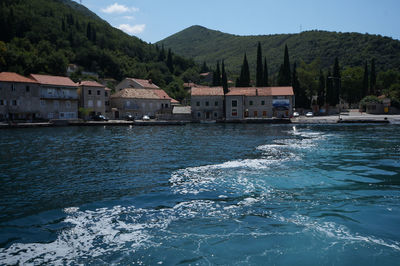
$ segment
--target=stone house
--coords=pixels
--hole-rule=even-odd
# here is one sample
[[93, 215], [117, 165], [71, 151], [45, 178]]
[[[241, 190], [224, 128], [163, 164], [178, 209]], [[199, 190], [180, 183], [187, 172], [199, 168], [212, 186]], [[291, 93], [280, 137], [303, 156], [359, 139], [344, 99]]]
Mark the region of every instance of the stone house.
[[152, 82], [152, 80], [148, 80], [133, 78], [125, 78], [125, 79], [121, 81], [117, 86], [116, 84], [115, 91], [117, 92], [122, 90], [126, 88], [130, 88], [147, 89], [160, 89], [157, 85]]
[[60, 119], [64, 120], [69, 119], [76, 119], [78, 116], [78, 97], [77, 90], [78, 86], [68, 77], [44, 75], [35, 74], [31, 74], [29, 77], [34, 80], [39, 84], [40, 110], [40, 114], [42, 118], [51, 119]]
[[226, 104], [226, 120], [258, 119], [275, 117], [280, 118], [291, 118], [294, 99], [293, 87], [247, 87], [245, 88], [231, 88], [225, 96]]
[[106, 115], [106, 110], [107, 104], [109, 107], [109, 90], [106, 90], [105, 86], [97, 82], [93, 81], [83, 81], [79, 83], [78, 96], [79, 94], [79, 107], [85, 108], [91, 110], [87, 117], [83, 117], [86, 119], [95, 115]]
[[167, 93], [161, 89], [128, 88], [125, 88], [119, 91], [118, 91], [110, 96], [110, 100], [112, 109], [113, 117], [116, 119], [124, 118], [131, 115], [137, 119], [142, 117], [143, 115], [147, 115], [151, 117], [156, 117], [156, 115], [168, 114], [172, 114], [172, 107], [171, 102], [173, 99], [169, 97]]
[[39, 85], [37, 81], [12, 72], [0, 72], [0, 121], [8, 119], [14, 120], [18, 119], [29, 120], [40, 118], [40, 108]]
[[195, 121], [216, 120], [222, 120], [224, 117], [224, 93], [222, 87], [191, 87], [191, 107], [192, 119]]

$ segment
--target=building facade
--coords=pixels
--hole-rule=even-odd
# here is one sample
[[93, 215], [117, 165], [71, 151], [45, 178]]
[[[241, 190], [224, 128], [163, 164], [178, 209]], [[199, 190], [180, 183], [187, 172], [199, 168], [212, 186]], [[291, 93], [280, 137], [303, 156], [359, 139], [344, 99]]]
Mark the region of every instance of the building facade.
[[0, 72], [0, 121], [5, 120], [16, 120], [20, 119], [25, 120], [34, 120], [40, 118], [40, 108], [39, 85], [35, 80], [28, 78], [12, 72]]
[[225, 95], [226, 105], [226, 120], [234, 120], [255, 119], [270, 118], [274, 117], [279, 118], [291, 118], [294, 101], [293, 87], [249, 87], [247, 88], [231, 88], [229, 92]]
[[106, 90], [105, 86], [97, 82], [93, 81], [83, 81], [79, 83], [78, 95], [79, 97], [79, 108], [84, 108], [89, 110], [89, 114], [82, 118], [86, 119], [95, 115], [106, 115], [106, 109], [108, 104], [109, 107], [109, 90]]
[[129, 88], [125, 88], [111, 95], [110, 100], [112, 109], [113, 117], [116, 119], [125, 118], [129, 115], [133, 116], [136, 120], [146, 115], [153, 117], [159, 114], [172, 114], [172, 107], [171, 102], [172, 98], [168, 96], [166, 92], [160, 89], [145, 89]]
[[201, 121], [214, 120], [216, 121], [224, 119], [224, 93], [222, 87], [191, 87], [191, 107], [192, 119], [195, 121]]
[[40, 114], [42, 118], [49, 119], [74, 119], [78, 118], [78, 97], [77, 90], [78, 86], [72, 80], [67, 77], [32, 74], [29, 76], [39, 84], [40, 110]]

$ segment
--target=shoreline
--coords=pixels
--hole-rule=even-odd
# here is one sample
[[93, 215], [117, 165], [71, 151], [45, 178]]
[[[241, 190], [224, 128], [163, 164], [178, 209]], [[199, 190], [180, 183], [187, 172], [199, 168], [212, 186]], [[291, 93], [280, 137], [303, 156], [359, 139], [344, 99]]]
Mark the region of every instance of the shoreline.
[[[361, 115], [342, 115], [324, 116], [306, 117], [302, 116], [294, 118], [286, 119], [271, 118], [265, 119], [252, 119], [228, 121], [217, 121], [214, 123], [206, 123], [209, 124], [236, 124], [234, 123], [241, 124], [400, 124], [400, 115], [373, 115], [363, 114]], [[57, 120], [52, 122], [24, 123], [15, 123], [9, 124], [0, 122], [0, 129], [25, 128], [51, 127], [70, 126], [157, 126], [180, 125], [184, 125], [192, 123], [202, 123], [197, 121], [177, 120], [146, 120], [148, 121], [140, 120], [131, 121], [119, 120], [100, 121], [62, 120]]]

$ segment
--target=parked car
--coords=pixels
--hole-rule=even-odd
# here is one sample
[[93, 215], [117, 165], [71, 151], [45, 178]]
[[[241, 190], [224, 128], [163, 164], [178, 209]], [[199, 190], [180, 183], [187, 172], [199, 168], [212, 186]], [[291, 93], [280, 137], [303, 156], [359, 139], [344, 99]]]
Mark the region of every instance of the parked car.
[[127, 121], [134, 121], [134, 117], [131, 115], [127, 115], [126, 118]]
[[150, 120], [150, 117], [148, 115], [144, 115], [142, 118], [142, 120]]
[[299, 117], [299, 113], [298, 112], [294, 112], [293, 115], [293, 117]]
[[94, 117], [93, 115], [93, 120], [96, 121], [108, 121], [108, 118], [103, 115], [95, 115]]
[[307, 117], [313, 117], [313, 113], [312, 112], [308, 112], [304, 115]]

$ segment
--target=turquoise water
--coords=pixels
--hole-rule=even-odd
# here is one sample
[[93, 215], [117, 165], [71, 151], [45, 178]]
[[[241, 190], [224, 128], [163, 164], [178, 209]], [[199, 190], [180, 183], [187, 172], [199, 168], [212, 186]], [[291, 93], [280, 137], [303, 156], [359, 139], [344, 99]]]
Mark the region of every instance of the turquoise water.
[[76, 127], [12, 130], [0, 130], [0, 264], [48, 264], [193, 265], [397, 265], [400, 261], [400, 126], [350, 125], [303, 126], [299, 125], [200, 125], [157, 127]]

